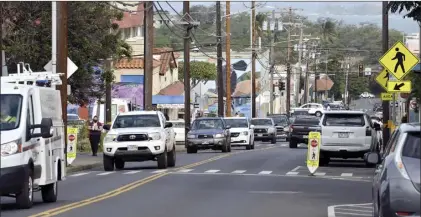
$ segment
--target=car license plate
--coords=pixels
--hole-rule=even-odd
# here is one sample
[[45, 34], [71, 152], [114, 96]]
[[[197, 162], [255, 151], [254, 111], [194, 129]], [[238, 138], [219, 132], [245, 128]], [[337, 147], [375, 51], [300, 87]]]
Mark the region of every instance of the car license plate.
[[303, 138], [306, 139], [308, 138], [308, 135], [304, 135]]
[[138, 150], [138, 147], [135, 145], [128, 145], [127, 150], [130, 151]]
[[340, 138], [348, 138], [349, 136], [349, 134], [347, 133], [339, 133], [338, 136]]
[[203, 145], [208, 145], [210, 143], [208, 142], [202, 142]]
[[263, 136], [263, 134], [259, 134], [256, 136], [261, 137]]

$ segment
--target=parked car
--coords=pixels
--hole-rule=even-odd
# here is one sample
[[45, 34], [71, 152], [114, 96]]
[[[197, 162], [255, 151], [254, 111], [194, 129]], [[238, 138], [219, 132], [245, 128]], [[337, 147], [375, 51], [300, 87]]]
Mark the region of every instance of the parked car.
[[276, 143], [276, 135], [277, 135], [276, 131], [275, 124], [272, 118], [252, 118], [251, 120], [251, 124], [254, 125], [254, 137], [256, 141], [271, 141], [272, 145]]
[[227, 125], [230, 126], [231, 142], [231, 146], [234, 147], [245, 147], [246, 149], [247, 150], [254, 149], [255, 146], [254, 141], [254, 134], [253, 132], [254, 126], [250, 124], [249, 120], [247, 118], [243, 117], [225, 117], [224, 120]]
[[230, 126], [228, 126], [222, 118], [218, 117], [207, 117], [205, 118], [199, 118], [194, 120], [191, 126], [191, 129], [185, 129], [188, 130], [187, 139], [185, 146], [187, 150], [187, 153], [197, 153], [198, 150], [212, 149], [213, 150], [220, 150], [223, 152], [231, 152], [231, 143]]
[[298, 107], [300, 108], [295, 108], [291, 109], [292, 113], [295, 113], [295, 110], [307, 110], [309, 115], [315, 115], [319, 117], [321, 117], [324, 111], [325, 110], [323, 105], [322, 104], [314, 103], [308, 103]]
[[420, 191], [421, 187], [420, 178], [420, 160], [421, 148], [420, 123], [410, 123], [406, 124], [402, 124], [395, 130], [390, 139], [382, 156], [377, 152], [373, 152], [366, 155], [367, 161], [374, 164], [378, 164], [374, 175], [372, 191], [374, 217], [381, 217], [420, 216]]
[[276, 125], [277, 135], [277, 139], [279, 139], [282, 141], [288, 141], [288, 130], [285, 130], [285, 128], [288, 129], [289, 124], [290, 124], [288, 115], [284, 114], [270, 114], [272, 115], [268, 115], [268, 117], [273, 119], [273, 120]]
[[359, 111], [351, 111], [345, 110], [343, 111], [328, 111], [321, 117], [321, 132], [320, 161], [320, 166], [328, 164], [331, 158], [337, 157], [345, 159], [350, 158], [363, 158], [366, 153], [372, 151], [379, 151], [379, 145], [377, 137], [377, 131], [381, 130], [380, 125], [376, 123], [372, 123], [370, 117], [365, 112]]
[[176, 142], [177, 145], [181, 145], [185, 143], [185, 124], [184, 120], [176, 120], [172, 121], [167, 121], [171, 123], [172, 123], [175, 134], [175, 138]]
[[307, 144], [308, 142], [308, 136], [309, 132], [320, 132], [320, 128], [319, 125], [320, 119], [319, 117], [311, 116], [297, 116], [294, 120], [294, 121], [289, 127], [289, 148], [297, 148], [299, 143], [303, 143]]

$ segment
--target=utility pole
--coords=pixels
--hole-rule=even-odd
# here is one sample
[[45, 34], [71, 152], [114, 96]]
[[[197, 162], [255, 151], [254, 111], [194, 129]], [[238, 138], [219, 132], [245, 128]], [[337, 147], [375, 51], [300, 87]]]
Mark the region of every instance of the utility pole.
[[[111, 116], [111, 100], [112, 102], [111, 95], [112, 88], [111, 86], [111, 82], [108, 77], [106, 78], [105, 83], [105, 121], [103, 121], [107, 124], [111, 124], [112, 121]], [[112, 73], [111, 59], [106, 59], [105, 61], [104, 68], [105, 72], [103, 73]]]
[[255, 43], [256, 38], [255, 29], [256, 18], [255, 11], [255, 1], [252, 1], [252, 11], [251, 15], [252, 23], [251, 29], [252, 35], [252, 44], [251, 42], [252, 50], [252, 57], [251, 86], [251, 96], [252, 116], [253, 118], [256, 117], [256, 71], [255, 73], [256, 67], [256, 53], [255, 48], [256, 50]]
[[231, 82], [230, 78], [231, 76], [231, 71], [230, 46], [230, 37], [231, 33], [230, 29], [231, 29], [230, 8], [230, 1], [226, 1], [226, 106], [226, 116], [229, 117], [231, 116]]
[[300, 100], [300, 89], [301, 77], [302, 69], [301, 65], [302, 61], [303, 45], [303, 26], [304, 25], [300, 24], [300, 28], [299, 43], [298, 47], [299, 49], [298, 57], [299, 73], [300, 74], [296, 75], [295, 84], [296, 89], [295, 90], [296, 97], [295, 98], [295, 102], [297, 107], [299, 106]]
[[[62, 85], [58, 87], [60, 90], [62, 109], [62, 116], [64, 127], [64, 134], [67, 135], [67, 96], [68, 98], [67, 91], [67, 69], [68, 47], [68, 5], [66, 1], [57, 2], [58, 6], [57, 15], [58, 16], [57, 21], [57, 28], [58, 32], [57, 43], [57, 50], [60, 52], [57, 52], [57, 69], [58, 73], [63, 73], [62, 79]], [[65, 155], [67, 155], [67, 139], [64, 139], [65, 145]], [[66, 166], [67, 164], [67, 157], [66, 159]]]
[[304, 91], [304, 104], [307, 103], [308, 103], [308, 79], [309, 69], [309, 65], [310, 51], [307, 59], [306, 57], [306, 70], [305, 74]]
[[3, 61], [4, 52], [3, 49], [3, 38], [4, 33], [3, 24], [3, 6], [5, 2], [1, 1], [0, 4], [0, 63], [1, 71], [0, 76], [5, 76], [4, 71], [4, 65], [6, 65]]
[[[286, 89], [287, 91], [287, 96], [286, 109], [288, 115], [290, 112], [290, 106], [291, 88], [291, 65], [290, 61], [291, 51], [291, 31], [288, 31], [288, 41], [287, 60], [287, 85]], [[290, 6], [289, 11], [289, 23], [291, 23], [292, 15], [292, 9]]]
[[[271, 22], [275, 23], [273, 24], [274, 27], [271, 39], [270, 56], [270, 98], [269, 102], [270, 106], [269, 111], [270, 114], [273, 114], [273, 107], [274, 95], [273, 97], [274, 91], [274, 68], [275, 64], [274, 51], [275, 36], [277, 28], [276, 28], [275, 11], [274, 9], [272, 12], [272, 17]], [[268, 25], [271, 26], [273, 25]]]
[[221, 12], [221, 6], [220, 1], [216, 1], [216, 23], [217, 43], [217, 68], [218, 98], [218, 116], [220, 117], [224, 117], [224, 94], [223, 82], [222, 61], [222, 38], [221, 33], [222, 29]]
[[[382, 49], [383, 53], [387, 52], [389, 48], [388, 42], [389, 42], [389, 32], [388, 8], [387, 10], [388, 1], [383, 1], [382, 4]], [[382, 102], [383, 112], [383, 127], [384, 125], [383, 132], [383, 152], [385, 149], [385, 145], [388, 143], [390, 135], [389, 114], [389, 103], [388, 101], [384, 101]]]
[[146, 111], [153, 110], [152, 106], [152, 102], [153, 70], [153, 39], [154, 35], [153, 18], [153, 1], [144, 1], [144, 30], [145, 34], [144, 41], [144, 96], [143, 109]]
[[318, 94], [317, 81], [319, 76], [317, 70], [318, 70], [317, 65], [318, 67], [317, 51], [315, 54], [315, 73], [314, 78], [315, 76], [314, 83], [314, 103], [317, 103], [318, 101]]
[[[190, 100], [190, 94], [191, 90], [190, 85], [190, 42], [191, 44], [190, 37], [190, 32], [192, 28], [190, 24], [189, 25], [190, 19], [190, 6], [189, 1], [183, 1], [183, 13], [184, 17], [186, 20], [186, 33], [184, 39], [184, 65], [183, 63], [184, 71], [184, 113], [185, 127], [190, 130], [191, 118], [191, 114], [190, 109], [191, 111]], [[185, 138], [187, 138], [188, 130], [185, 130]]]

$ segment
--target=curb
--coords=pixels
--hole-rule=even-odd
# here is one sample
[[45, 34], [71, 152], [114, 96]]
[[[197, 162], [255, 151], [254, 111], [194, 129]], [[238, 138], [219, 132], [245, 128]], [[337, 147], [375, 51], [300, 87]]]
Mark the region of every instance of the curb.
[[78, 172], [95, 168], [102, 166], [104, 164], [101, 162], [97, 162], [99, 163], [93, 163], [84, 165], [72, 166], [68, 166], [66, 169], [66, 173], [69, 174], [75, 173]]

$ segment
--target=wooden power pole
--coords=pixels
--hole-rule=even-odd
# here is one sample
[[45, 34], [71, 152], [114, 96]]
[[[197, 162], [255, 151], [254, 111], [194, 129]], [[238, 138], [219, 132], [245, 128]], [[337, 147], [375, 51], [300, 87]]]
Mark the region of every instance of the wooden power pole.
[[153, 39], [154, 35], [153, 18], [153, 1], [144, 1], [144, 30], [145, 34], [144, 41], [144, 95], [143, 110], [153, 110], [152, 105], [152, 97], [153, 75]]
[[[389, 34], [388, 9], [387, 10], [388, 1], [383, 1], [382, 4], [382, 52], [385, 53], [388, 51], [389, 47], [388, 43], [389, 41]], [[390, 135], [389, 123], [389, 101], [384, 101], [382, 102], [383, 114], [383, 125], [385, 126], [383, 129], [383, 150], [384, 152], [385, 145], [388, 143]]]
[[[184, 38], [184, 66], [183, 64], [184, 70], [184, 113], [185, 127], [189, 129], [190, 129], [191, 120], [191, 116], [190, 109], [191, 109], [190, 102], [190, 94], [191, 90], [190, 85], [190, 37], [191, 26], [187, 23], [190, 21], [190, 17], [189, 13], [190, 6], [189, 1], [184, 1], [183, 4], [183, 13], [186, 20], [187, 18], [187, 22], [185, 25], [187, 26], [186, 30], [186, 34]], [[185, 130], [185, 138], [187, 138], [188, 130]]]
[[218, 94], [218, 116], [220, 117], [224, 117], [224, 99], [223, 101], [224, 94], [223, 81], [222, 60], [222, 38], [221, 33], [222, 29], [221, 12], [221, 6], [220, 1], [216, 1], [216, 23], [217, 43], [217, 74]]
[[[112, 99], [111, 95], [112, 89], [112, 85], [110, 81], [109, 80], [108, 75], [105, 81], [105, 92], [106, 90], [105, 97], [105, 121], [103, 121], [107, 124], [111, 124], [112, 121], [111, 116], [111, 103]], [[104, 72], [102, 73], [111, 73], [112, 68], [111, 63], [111, 59], [106, 59], [105, 61], [104, 68]]]
[[[288, 39], [287, 58], [287, 73], [286, 90], [287, 94], [286, 99], [287, 97], [286, 104], [286, 109], [288, 115], [290, 112], [290, 106], [291, 88], [291, 65], [290, 61], [291, 55], [292, 46], [291, 41], [291, 31], [288, 31]], [[292, 13], [292, 9], [290, 6], [289, 11], [289, 23], [291, 23]]]
[[252, 14], [251, 12], [252, 19], [251, 30], [250, 30], [252, 33], [252, 40], [251, 44], [252, 48], [252, 60], [251, 79], [251, 94], [252, 116], [253, 118], [256, 117], [256, 53], [255, 48], [256, 50], [255, 43], [256, 39], [255, 28], [256, 19], [255, 10], [255, 1], [252, 1]]
[[231, 116], [231, 79], [230, 81], [231, 73], [231, 68], [230, 49], [231, 51], [230, 44], [230, 30], [231, 26], [230, 11], [230, 1], [226, 1], [226, 106], [226, 116], [229, 117]]

